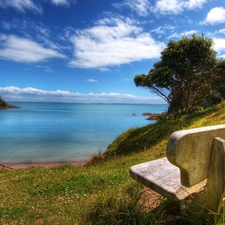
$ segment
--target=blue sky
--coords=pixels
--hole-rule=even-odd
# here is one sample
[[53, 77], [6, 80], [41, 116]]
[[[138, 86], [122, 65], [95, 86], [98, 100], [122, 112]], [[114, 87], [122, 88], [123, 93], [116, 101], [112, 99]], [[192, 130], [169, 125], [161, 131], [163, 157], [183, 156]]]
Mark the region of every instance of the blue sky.
[[180, 40], [183, 34], [188, 36], [194, 33], [199, 35], [203, 33], [214, 40], [214, 49], [218, 52], [217, 56], [221, 59], [225, 59], [225, 0], [219, 0], [82, 0], [0, 0], [0, 96], [7, 101], [34, 101], [99, 103], [164, 103], [162, 99], [147, 89], [139, 88], [135, 86], [133, 79], [136, 74], [147, 74], [155, 62], [160, 61], [160, 53], [167, 45], [170, 40]]

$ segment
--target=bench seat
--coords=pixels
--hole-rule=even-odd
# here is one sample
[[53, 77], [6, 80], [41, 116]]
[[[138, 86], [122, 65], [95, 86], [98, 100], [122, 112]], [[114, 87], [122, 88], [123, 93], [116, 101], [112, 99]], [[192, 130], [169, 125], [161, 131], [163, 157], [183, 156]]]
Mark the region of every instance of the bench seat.
[[131, 167], [130, 170], [130, 176], [137, 181], [150, 188], [163, 196], [168, 198], [172, 200], [182, 200], [194, 193], [198, 192], [202, 190], [206, 184], [207, 180], [206, 179], [198, 184], [188, 188], [181, 185], [180, 173], [180, 169], [169, 162], [167, 157], [155, 160], [139, 164]]

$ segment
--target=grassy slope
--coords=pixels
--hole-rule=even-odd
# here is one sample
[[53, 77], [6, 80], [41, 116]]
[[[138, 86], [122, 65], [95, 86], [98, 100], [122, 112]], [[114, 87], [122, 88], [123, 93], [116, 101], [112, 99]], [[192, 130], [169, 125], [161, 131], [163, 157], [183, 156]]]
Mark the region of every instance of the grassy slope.
[[[225, 103], [201, 113], [185, 117], [171, 121], [160, 121], [155, 124], [136, 129], [132, 129], [122, 134], [111, 144], [103, 155], [95, 158], [89, 166], [78, 168], [64, 166], [48, 169], [34, 168], [15, 171], [0, 170], [0, 224], [166, 224], [165, 221], [168, 217], [163, 205], [157, 210], [150, 213], [146, 213], [146, 208], [136, 207], [140, 205], [139, 199], [146, 189], [141, 185], [131, 179], [128, 172], [130, 166], [142, 162], [165, 156], [166, 141], [170, 134], [176, 130], [225, 123]], [[177, 217], [169, 215], [171, 224], [181, 224]]]

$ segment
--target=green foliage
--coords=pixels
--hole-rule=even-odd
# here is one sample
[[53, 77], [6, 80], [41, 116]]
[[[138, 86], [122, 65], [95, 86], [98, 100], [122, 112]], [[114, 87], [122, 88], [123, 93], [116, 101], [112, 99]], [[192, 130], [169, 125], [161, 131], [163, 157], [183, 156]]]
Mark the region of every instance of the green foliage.
[[203, 101], [202, 106], [203, 108], [207, 108], [209, 107], [217, 104], [223, 101], [224, 98], [223, 98], [222, 94], [218, 91], [214, 91], [212, 92], [206, 97], [204, 103]]
[[161, 61], [154, 64], [154, 68], [150, 70], [147, 75], [136, 75], [134, 79], [136, 86], [146, 87], [152, 90], [169, 103], [169, 113], [173, 113], [180, 114], [194, 111], [197, 108], [203, 103], [208, 95], [225, 81], [224, 71], [225, 65], [225, 61], [218, 62], [216, 58], [216, 52], [212, 49], [213, 43], [212, 39], [203, 37], [205, 35], [199, 36], [194, 34], [191, 39], [183, 35], [181, 40], [176, 42], [174, 41], [170, 41], [166, 49], [161, 54]]
[[1, 97], [0, 100], [0, 107], [7, 107], [8, 105], [7, 101], [6, 103]]

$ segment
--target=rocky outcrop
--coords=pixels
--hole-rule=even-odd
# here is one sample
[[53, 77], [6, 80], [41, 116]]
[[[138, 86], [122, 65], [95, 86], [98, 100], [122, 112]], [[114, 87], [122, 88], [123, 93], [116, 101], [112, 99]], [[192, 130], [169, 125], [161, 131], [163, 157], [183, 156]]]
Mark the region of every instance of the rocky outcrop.
[[18, 108], [20, 107], [11, 105], [6, 102], [0, 97], [0, 110], [10, 109], [14, 108]]
[[146, 120], [159, 120], [161, 118], [163, 118], [161, 117], [165, 115], [165, 113], [143, 113], [143, 116], [148, 116], [148, 119]]

